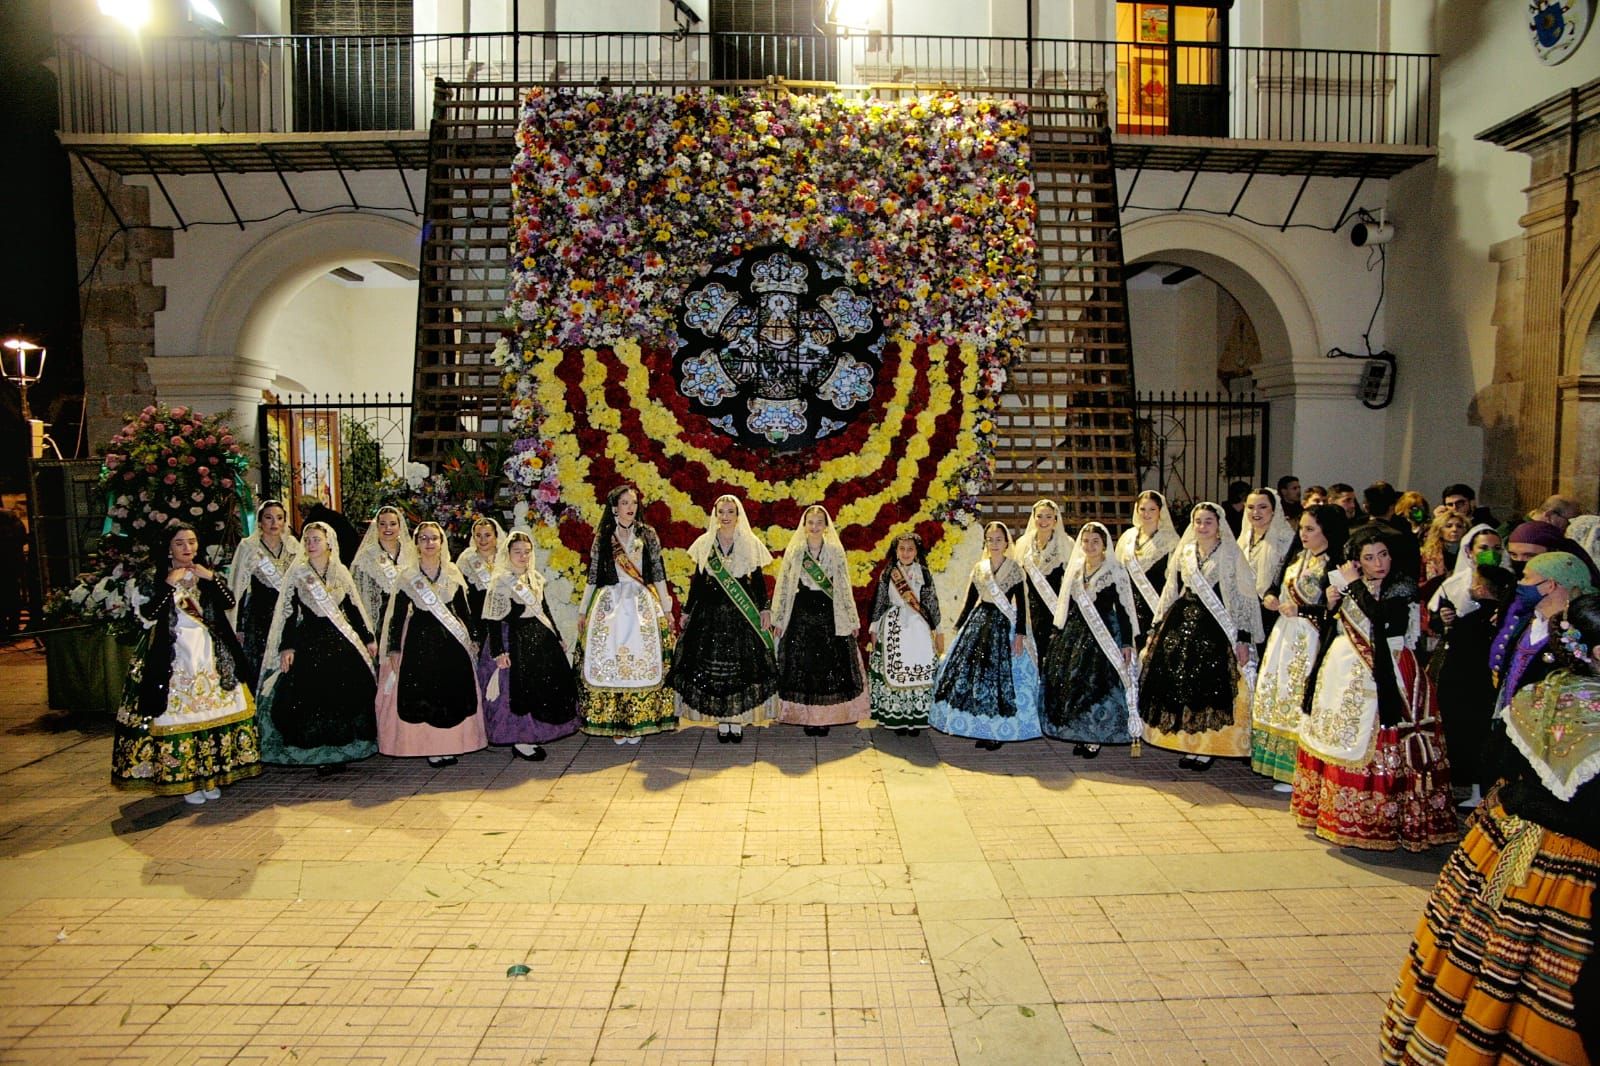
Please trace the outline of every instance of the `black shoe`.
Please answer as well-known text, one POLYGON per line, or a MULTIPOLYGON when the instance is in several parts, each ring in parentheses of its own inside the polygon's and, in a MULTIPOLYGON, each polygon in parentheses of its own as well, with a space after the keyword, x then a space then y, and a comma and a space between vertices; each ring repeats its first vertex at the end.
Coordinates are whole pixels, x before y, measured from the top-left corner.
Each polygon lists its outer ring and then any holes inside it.
POLYGON ((808 736, 814 736, 818 735, 816 727, 808 725, 803 727, 804 734, 808 736))
POLYGON ((921 728, 912 728, 907 731, 910 736, 920 736, 921 728))
POLYGON ((1204 772, 1210 769, 1215 759, 1203 759, 1197 758, 1191 761, 1190 769, 1196 772, 1204 772))
POLYGON ((1091 760, 1097 758, 1100 751, 1100 745, 1084 745, 1083 758, 1091 760))
POLYGON ((815 727, 813 735, 821 737, 829 736, 830 730, 830 726, 820 726, 815 727))
POLYGON ((717 739, 719 744, 724 744, 732 742, 732 736, 730 733, 718 730, 717 739))
POLYGON ((544 761, 547 757, 547 751, 540 745, 536 744, 532 744, 533 751, 530 753, 525 753, 518 747, 513 745, 513 753, 517 758, 533 762, 544 761))
POLYGON ((451 766, 458 763, 458 759, 454 756, 442 756, 440 757, 428 757, 427 761, 430 767, 438 768, 451 766))
POLYGON ((1194 756, 1190 755, 1186 755, 1181 758, 1178 763, 1178 767, 1184 769, 1195 769, 1197 764, 1194 756))
POLYGON ((316 776, 321 777, 325 777, 332 776, 343 773, 347 768, 347 764, 341 763, 336 764, 331 764, 319 765, 316 769, 316 776))
POLYGON ((743 735, 742 730, 730 732, 729 737, 731 743, 738 744, 742 744, 743 735))
POLYGON ((994 740, 980 740, 975 743, 976 748, 989 751, 999 750, 1002 745, 1000 741, 994 740))
POLYGON ((1087 746, 1081 742, 1075 744, 1072 750, 1072 755, 1079 757, 1087 757, 1088 753, 1087 746))

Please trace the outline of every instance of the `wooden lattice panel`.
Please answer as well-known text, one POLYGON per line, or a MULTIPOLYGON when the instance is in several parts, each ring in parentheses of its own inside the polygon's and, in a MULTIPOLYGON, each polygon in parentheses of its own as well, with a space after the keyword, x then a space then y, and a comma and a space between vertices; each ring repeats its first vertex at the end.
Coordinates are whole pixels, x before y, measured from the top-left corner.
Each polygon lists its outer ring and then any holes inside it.
POLYGON ((426 195, 427 222, 420 265, 418 331, 415 365, 412 458, 424 462, 442 461, 453 448, 500 435, 509 424, 509 406, 490 355, 501 332, 499 322, 504 309, 510 211, 509 180, 517 106, 515 90, 509 86, 456 85, 450 88, 432 132, 426 195))
POLYGON ((996 420, 999 435, 993 489, 983 500, 984 514, 1020 528, 1033 502, 1042 496, 1059 500, 1073 524, 1087 520, 1124 521, 1136 484, 1131 363, 1114 173, 1104 97, 1097 92, 1032 93, 1032 146, 1038 214, 1038 291, 1025 354, 1010 370, 1008 388, 996 420))

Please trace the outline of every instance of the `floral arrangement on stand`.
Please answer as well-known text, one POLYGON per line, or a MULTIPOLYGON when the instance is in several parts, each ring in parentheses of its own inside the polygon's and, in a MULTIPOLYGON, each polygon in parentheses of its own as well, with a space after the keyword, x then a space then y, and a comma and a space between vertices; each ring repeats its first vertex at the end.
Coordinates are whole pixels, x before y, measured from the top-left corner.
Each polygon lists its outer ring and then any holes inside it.
POLYGON ((425 475, 410 483, 395 479, 383 496, 384 502, 399 506, 413 526, 422 521, 436 521, 445 529, 453 550, 462 548, 470 536, 472 522, 481 517, 503 518, 506 509, 498 500, 505 477, 505 448, 490 442, 482 442, 476 451, 455 448, 437 472, 425 475))
POLYGON ((98 624, 109 626, 121 636, 131 636, 138 628, 126 595, 127 583, 150 566, 152 547, 163 529, 183 521, 195 527, 210 562, 225 561, 253 518, 253 502, 247 480, 249 459, 224 415, 206 415, 187 407, 155 404, 136 415, 104 445, 99 487, 106 493, 107 513, 102 535, 90 557, 90 568, 68 589, 51 593, 43 615, 51 625, 98 624))
POLYGON ((954 542, 944 531, 969 524, 992 469, 994 411, 1010 363, 1021 351, 1035 284, 1034 202, 1024 108, 1016 102, 938 94, 891 101, 827 95, 681 93, 665 95, 535 89, 526 98, 513 171, 513 267, 506 312, 511 331, 495 349, 512 402, 515 437, 504 471, 556 569, 576 578, 607 488, 623 479, 637 484, 666 547, 669 576, 682 586, 691 571, 684 547, 705 528, 705 508, 717 492, 735 492, 751 505, 753 523, 772 549, 782 550, 805 505, 829 504, 861 588, 897 534, 916 529, 941 567, 954 542), (804 249, 837 265, 873 302, 887 336, 868 413, 803 451, 770 452, 741 446, 691 410, 671 378, 679 303, 686 290, 722 259, 768 244, 804 249))

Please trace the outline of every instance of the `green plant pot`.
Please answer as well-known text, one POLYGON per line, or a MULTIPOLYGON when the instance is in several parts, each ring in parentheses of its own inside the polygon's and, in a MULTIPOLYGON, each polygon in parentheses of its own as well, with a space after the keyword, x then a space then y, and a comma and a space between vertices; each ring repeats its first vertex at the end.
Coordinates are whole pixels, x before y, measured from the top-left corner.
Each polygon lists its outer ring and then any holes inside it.
POLYGON ((114 714, 120 700, 123 684, 134 653, 134 646, 120 643, 113 634, 103 628, 88 627, 51 634, 43 640, 46 648, 48 701, 51 708, 90 713, 114 714))

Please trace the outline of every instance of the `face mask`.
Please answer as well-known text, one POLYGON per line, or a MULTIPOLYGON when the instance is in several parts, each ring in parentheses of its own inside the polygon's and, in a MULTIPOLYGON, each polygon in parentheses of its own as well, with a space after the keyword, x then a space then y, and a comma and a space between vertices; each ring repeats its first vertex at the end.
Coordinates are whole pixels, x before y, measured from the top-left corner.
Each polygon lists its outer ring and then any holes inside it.
POLYGON ((1538 603, 1543 598, 1536 585, 1519 584, 1517 587, 1516 596, 1518 602, 1530 606, 1538 603))
POLYGON ((1409 512, 1409 518, 1415 524, 1421 524, 1427 517, 1427 513, 1425 509, 1421 507, 1413 507, 1409 512))
POLYGON ((1520 580, 1525 570, 1526 562, 1521 560, 1511 560, 1509 563, 1509 568, 1514 575, 1520 580))
POLYGON ((1496 548, 1486 548, 1478 551, 1474 557, 1475 564, 1482 566, 1498 566, 1501 562, 1501 550, 1496 548))

